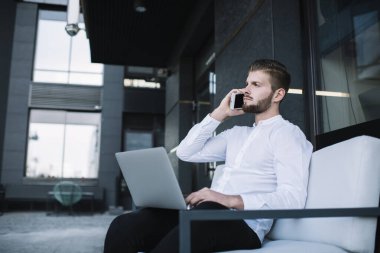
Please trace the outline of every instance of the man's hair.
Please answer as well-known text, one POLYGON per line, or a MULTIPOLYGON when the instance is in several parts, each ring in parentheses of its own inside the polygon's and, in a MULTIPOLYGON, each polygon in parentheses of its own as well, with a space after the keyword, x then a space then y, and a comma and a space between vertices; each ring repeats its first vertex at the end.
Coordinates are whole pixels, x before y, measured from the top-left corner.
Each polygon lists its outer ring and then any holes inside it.
POLYGON ((249 68, 249 72, 256 71, 261 71, 265 72, 270 76, 272 91, 274 91, 280 88, 283 88, 287 93, 289 88, 291 78, 290 74, 287 71, 286 66, 279 62, 275 60, 269 59, 258 59, 251 64, 249 68))

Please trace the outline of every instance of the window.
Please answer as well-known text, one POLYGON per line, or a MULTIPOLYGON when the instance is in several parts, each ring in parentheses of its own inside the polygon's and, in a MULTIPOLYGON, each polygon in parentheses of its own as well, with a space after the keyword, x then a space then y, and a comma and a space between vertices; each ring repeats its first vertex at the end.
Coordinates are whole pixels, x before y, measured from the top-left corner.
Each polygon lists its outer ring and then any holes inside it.
POLYGON ((71 112, 54 110, 38 110, 34 109, 30 111, 29 134, 26 168, 26 176, 32 178, 98 178, 98 173, 99 150, 100 130, 100 113, 71 112))
MULTIPOLYGON (((54 83, 76 84, 85 85, 103 85, 103 64, 91 63, 89 42, 84 31, 80 31, 76 36, 71 37, 65 32, 66 18, 66 13, 54 11, 40 10, 39 15, 38 28, 35 55, 33 78, 33 82, 54 83)), ((84 22, 79 24, 82 29, 84 26, 84 22)))
POLYGON ((320 74, 320 84, 317 88, 320 93, 317 99, 320 121, 319 134, 380 118, 380 101, 378 97, 380 93, 380 5, 378 1, 365 0, 355 1, 325 1, 317 0, 317 7, 319 50, 320 74))
POLYGON ((129 151, 132 150, 144 149, 153 147, 153 134, 151 131, 133 130, 126 130, 125 133, 125 145, 125 150, 129 151))
POLYGON ((159 89, 161 88, 161 84, 158 82, 154 82, 146 81, 142 79, 124 79, 124 87, 144 88, 159 89))

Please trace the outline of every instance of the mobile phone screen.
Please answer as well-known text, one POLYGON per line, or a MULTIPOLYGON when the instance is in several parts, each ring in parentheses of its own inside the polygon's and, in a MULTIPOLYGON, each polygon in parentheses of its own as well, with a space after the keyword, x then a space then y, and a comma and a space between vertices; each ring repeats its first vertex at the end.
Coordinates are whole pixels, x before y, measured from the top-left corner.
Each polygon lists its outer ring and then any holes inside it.
POLYGON ((236 94, 235 97, 234 109, 241 109, 244 103, 243 98, 244 98, 244 94, 236 94))

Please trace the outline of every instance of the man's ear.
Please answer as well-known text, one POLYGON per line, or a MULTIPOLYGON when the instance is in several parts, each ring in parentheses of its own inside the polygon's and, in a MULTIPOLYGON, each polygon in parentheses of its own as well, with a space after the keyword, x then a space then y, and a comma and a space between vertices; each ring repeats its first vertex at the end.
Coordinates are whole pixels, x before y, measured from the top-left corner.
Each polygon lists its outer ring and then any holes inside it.
POLYGON ((281 100, 285 97, 286 93, 284 89, 282 88, 277 89, 274 93, 273 98, 273 102, 277 102, 277 103, 281 102, 281 100))

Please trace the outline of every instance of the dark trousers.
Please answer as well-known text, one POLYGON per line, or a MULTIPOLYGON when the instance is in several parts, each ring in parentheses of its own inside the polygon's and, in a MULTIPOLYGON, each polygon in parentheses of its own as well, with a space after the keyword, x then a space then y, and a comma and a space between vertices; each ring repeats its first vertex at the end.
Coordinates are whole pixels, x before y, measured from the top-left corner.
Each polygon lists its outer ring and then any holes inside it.
MULTIPOLYGON (((121 215, 114 219, 109 228, 106 237, 104 247, 104 253, 135 253, 141 251, 155 253, 172 253, 179 252, 179 235, 178 218, 179 214, 178 210, 161 209, 153 208, 145 208, 134 212, 121 215)), ((191 227, 191 241, 192 252, 205 252, 224 251, 238 249, 252 249, 261 247, 261 243, 255 232, 249 228, 247 224, 242 220, 228 220, 226 221, 193 221, 191 227)), ((212 202, 203 202, 192 209, 227 209, 225 206, 212 202)))

